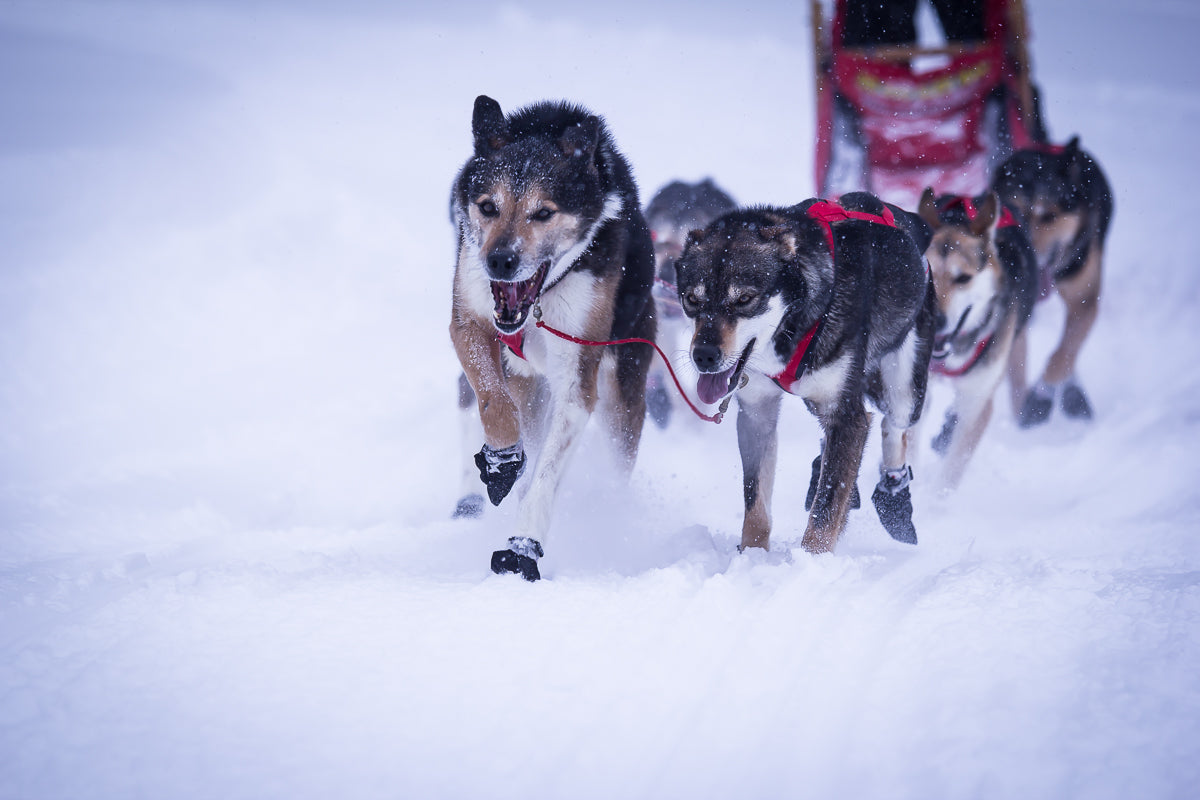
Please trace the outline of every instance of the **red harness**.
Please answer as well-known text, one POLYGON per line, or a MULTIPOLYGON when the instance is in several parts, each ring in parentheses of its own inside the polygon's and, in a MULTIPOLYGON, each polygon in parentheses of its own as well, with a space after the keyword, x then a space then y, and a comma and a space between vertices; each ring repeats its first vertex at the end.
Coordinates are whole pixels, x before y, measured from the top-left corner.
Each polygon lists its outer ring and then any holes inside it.
MULTIPOLYGON (((806 211, 808 216, 822 225, 827 239, 831 256, 835 256, 835 241, 833 233, 833 223, 851 220, 859 220, 896 227, 894 213, 884 204, 882 214, 874 214, 846 209, 837 203, 825 200, 819 200, 811 205, 806 211)), ((798 382, 803 372, 803 362, 810 346, 823 321, 823 316, 811 327, 801 339, 783 371, 769 377, 786 392, 791 393, 793 385, 798 382)))
MULTIPOLYGON (((966 214, 969 221, 973 221, 977 218, 979 211, 972 198, 964 196, 958 196, 950 199, 941 205, 940 211, 945 212, 957 206, 961 206, 966 214)), ((1016 227, 1018 224, 1014 216, 1008 208, 1001 204, 1001 212, 996 228, 1016 227)))

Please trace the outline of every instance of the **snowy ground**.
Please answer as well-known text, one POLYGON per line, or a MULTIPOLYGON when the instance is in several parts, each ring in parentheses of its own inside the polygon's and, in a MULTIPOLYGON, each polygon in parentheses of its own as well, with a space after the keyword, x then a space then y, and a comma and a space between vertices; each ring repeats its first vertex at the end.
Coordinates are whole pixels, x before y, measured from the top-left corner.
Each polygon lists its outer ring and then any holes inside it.
MULTIPOLYGON (((1117 198, 1103 312, 1080 365, 1099 419, 1022 433, 1003 415, 988 434, 959 493, 943 500, 924 490, 934 457, 924 447, 917 466, 917 549, 892 543, 870 512, 855 512, 836 555, 812 557, 800 550, 803 494, 818 432, 800 403, 785 404, 772 552, 736 555, 741 490, 732 424, 649 429, 627 493, 601 469, 599 437, 586 442, 562 495, 541 584, 490 576, 486 556, 511 530, 511 508, 472 522, 450 521, 459 473, 454 357, 446 335, 452 244, 445 208, 450 179, 468 151, 471 101, 486 92, 508 107, 564 96, 604 113, 647 195, 667 180, 712 175, 744 202, 795 202, 811 194, 813 110, 807 5, 554 4, 538 12, 474 2, 415 12, 355 4, 79 2, 5 0, 0 15, 0 798, 633 798, 708 797, 1185 798, 1200 784, 1200 492, 1200 362, 1196 357, 1200 262, 1194 220, 1200 93, 1194 50, 1200 12, 1189 2, 1029 1, 1033 55, 1055 139, 1078 132, 1108 170, 1117 198)), ((1047 354, 1062 318, 1053 301, 1037 309, 1033 360, 1047 354)), ((869 493, 879 449, 875 431, 860 484, 869 493)))

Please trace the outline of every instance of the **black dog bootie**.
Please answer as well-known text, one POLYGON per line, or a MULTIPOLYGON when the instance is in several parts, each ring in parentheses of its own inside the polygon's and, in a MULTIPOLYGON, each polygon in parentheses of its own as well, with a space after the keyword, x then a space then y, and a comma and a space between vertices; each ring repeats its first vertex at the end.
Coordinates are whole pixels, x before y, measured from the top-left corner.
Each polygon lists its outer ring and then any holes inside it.
POLYGON ((537 540, 527 537, 511 537, 508 541, 509 549, 494 551, 491 560, 491 570, 497 574, 519 574, 526 580, 532 582, 540 579, 540 573, 536 561, 544 555, 541 544, 537 540))
POLYGON ((1093 416, 1093 411, 1086 394, 1078 384, 1071 380, 1064 385, 1060 401, 1063 412, 1069 418, 1085 420, 1090 420, 1093 416))
POLYGON ((1029 428, 1046 422, 1049 418, 1054 405, 1054 392, 1053 388, 1043 383, 1039 383, 1029 390, 1025 398, 1018 417, 1018 425, 1023 428, 1029 428))
POLYGON ((907 465, 895 470, 883 470, 880 480, 872 496, 872 500, 880 520, 888 534, 898 542, 917 545, 917 535, 912 519, 912 506, 909 485, 912 479, 912 468, 907 465))
POLYGON ((952 412, 947 412, 943 426, 939 433, 934 438, 931 443, 932 449, 940 455, 944 455, 948 449, 958 422, 958 416, 952 412))
POLYGON ((480 452, 475 455, 474 460, 480 472, 480 477, 487 489, 488 496, 493 505, 499 505, 511 490, 516 481, 524 471, 526 458, 520 443, 497 451, 485 444, 480 452))

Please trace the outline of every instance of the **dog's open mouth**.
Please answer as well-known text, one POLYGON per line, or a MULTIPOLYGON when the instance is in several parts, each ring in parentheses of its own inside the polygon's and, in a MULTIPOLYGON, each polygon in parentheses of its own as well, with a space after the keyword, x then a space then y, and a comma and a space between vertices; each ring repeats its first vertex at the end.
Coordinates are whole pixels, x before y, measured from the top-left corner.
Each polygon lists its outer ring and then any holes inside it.
POLYGON ((957 337, 964 325, 971 310, 969 306, 962 314, 954 327, 951 331, 943 333, 937 333, 934 338, 932 357, 935 360, 941 360, 947 358, 951 354, 953 340, 957 337))
POLYGON ((550 261, 544 261, 530 279, 518 282, 490 281, 494 302, 494 324, 503 334, 513 334, 522 328, 528 320, 530 310, 538 300, 550 265, 550 261))
POLYGON ((755 342, 752 338, 735 364, 724 371, 717 373, 701 373, 697 381, 697 395, 701 401, 707 404, 715 404, 734 391, 738 386, 738 382, 745 367, 755 342))

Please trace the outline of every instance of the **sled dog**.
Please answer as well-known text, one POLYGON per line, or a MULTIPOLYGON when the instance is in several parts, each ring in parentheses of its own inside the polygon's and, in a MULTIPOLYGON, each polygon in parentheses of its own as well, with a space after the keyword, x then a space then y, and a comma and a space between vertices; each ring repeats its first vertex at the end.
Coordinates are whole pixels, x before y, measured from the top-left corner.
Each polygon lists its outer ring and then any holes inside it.
MULTIPOLYGON (((1026 428, 1047 421, 1057 403, 1069 418, 1090 419, 1093 415, 1092 405, 1075 375, 1077 357, 1098 313, 1105 242, 1114 209, 1110 185, 1097 162, 1080 147, 1076 136, 1064 147, 1017 151, 993 173, 993 188, 1005 204, 1011 207, 1037 253, 1042 297, 1053 287, 1065 303, 1066 319, 1062 335, 1043 372, 1019 406, 1019 423, 1026 428)), ((1025 352, 1022 346, 1016 354, 1023 376, 1025 352)))
POLYGON ((907 432, 919 419, 924 401, 933 336, 934 297, 921 254, 929 240, 929 230, 921 219, 864 192, 843 195, 840 205, 814 199, 788 208, 764 206, 735 210, 690 235, 677 267, 681 308, 695 325, 689 353, 699 374, 696 389, 701 399, 712 404, 736 391, 739 408, 737 428, 742 465, 745 513, 740 547, 769 547, 771 498, 777 454, 777 422, 783 393, 801 396, 822 425, 824 439, 803 546, 810 552, 832 551, 844 527, 871 422, 863 400, 868 397, 882 413, 883 463, 873 502, 888 533, 899 541, 917 543, 908 484, 913 474, 906 461, 907 432))
POLYGON ((928 187, 920 199, 919 214, 934 231, 926 252, 937 300, 931 371, 950 379, 955 394, 941 431, 933 442, 934 450, 944 455, 942 484, 946 488, 956 487, 991 418, 995 391, 1006 373, 1009 377, 1015 409, 1023 399, 1024 381, 1009 365, 1014 354, 1024 354, 1025 328, 1036 300, 1038 263, 1027 237, 993 191, 975 198, 952 195, 935 196, 928 187))
POLYGON ((584 346, 551 334, 543 324, 580 339, 599 341, 629 338, 654 339, 653 250, 632 174, 601 118, 580 107, 560 102, 540 102, 505 116, 496 100, 482 95, 475 100, 472 125, 475 152, 456 176, 452 200, 458 233, 450 335, 483 425, 484 444, 473 459, 491 502, 498 506, 527 467, 526 447, 535 456, 519 502, 517 531, 492 558, 492 571, 536 579, 559 482, 592 411, 599 406, 615 444, 619 461, 630 470, 636 458, 645 412, 645 383, 653 352, 649 344, 634 343, 601 347, 584 346))
MULTIPOLYGON (((698 183, 672 181, 659 189, 645 207, 645 215, 653 240, 656 277, 654 291, 658 312, 658 340, 668 353, 674 352, 673 345, 687 335, 688 327, 680 309, 676 287, 675 261, 681 254, 687 234, 692 230, 701 229, 718 216, 734 209, 737 203, 708 177, 698 183)), ((664 366, 656 360, 650 372, 647 388, 647 406, 651 419, 661 428, 668 426, 674 405, 673 394, 675 390, 664 366)))

